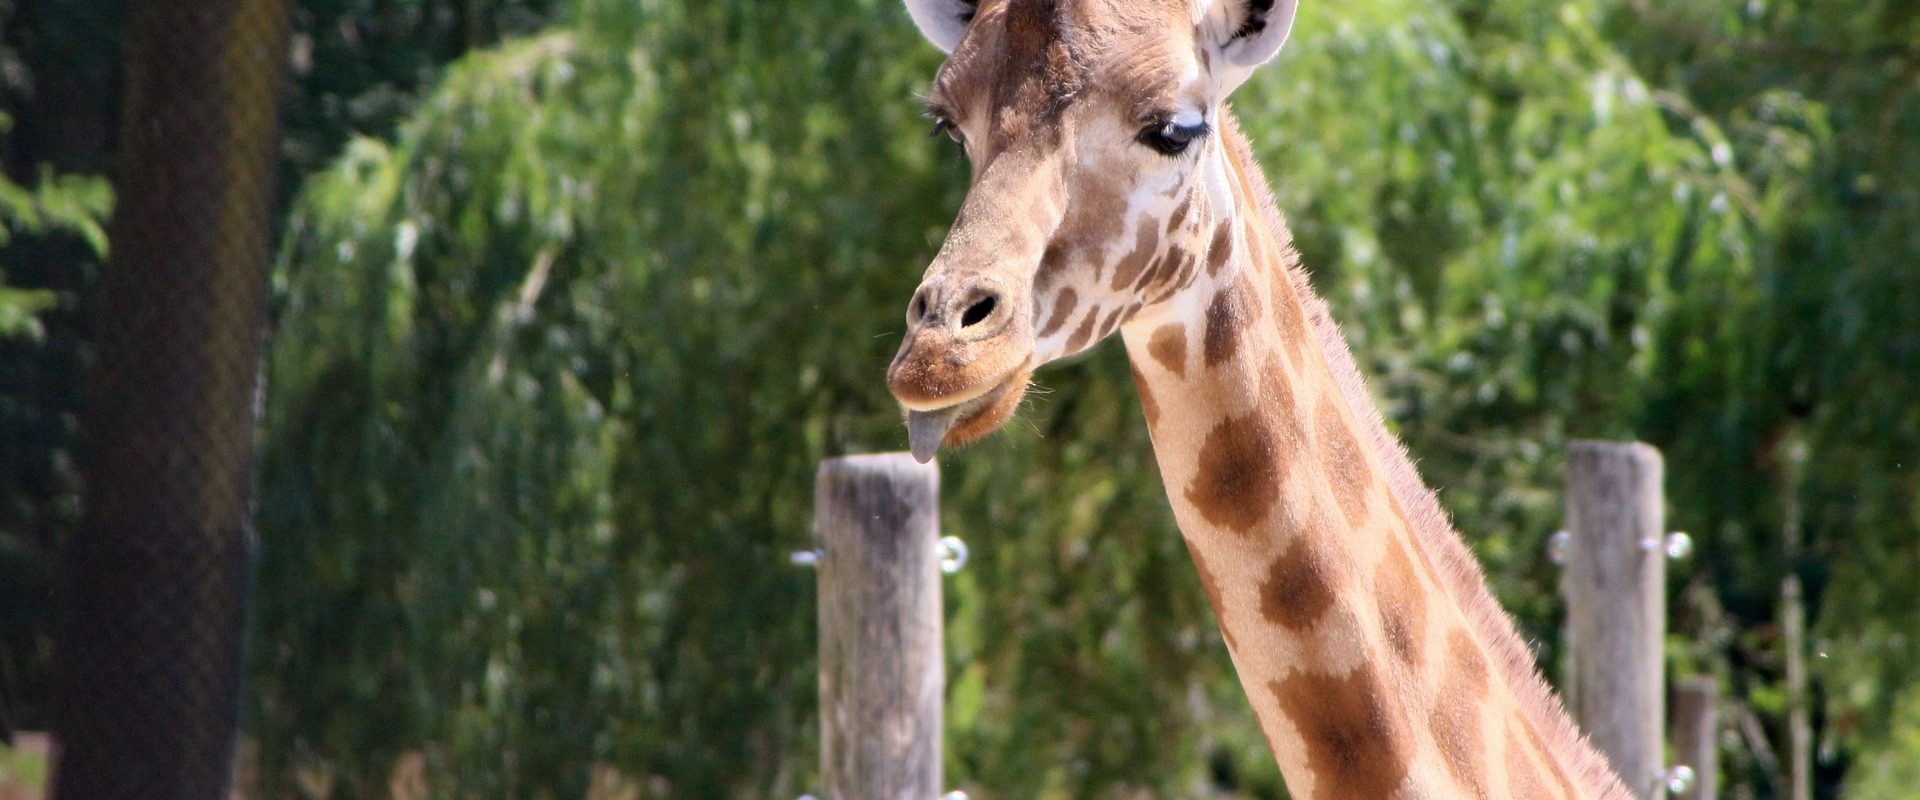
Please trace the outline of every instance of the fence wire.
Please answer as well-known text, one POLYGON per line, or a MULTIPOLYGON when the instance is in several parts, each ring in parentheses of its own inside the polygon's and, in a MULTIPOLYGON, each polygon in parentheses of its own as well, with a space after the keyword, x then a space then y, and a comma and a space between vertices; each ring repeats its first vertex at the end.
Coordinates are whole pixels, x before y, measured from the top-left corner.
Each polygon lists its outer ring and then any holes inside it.
POLYGON ((52 796, 65 800, 120 798, 223 798, 230 789, 240 693, 240 647, 252 550, 253 439, 265 321, 265 276, 271 253, 278 101, 286 58, 287 0, 133 0, 126 6, 120 152, 109 264, 97 297, 97 353, 84 429, 86 508, 70 554, 66 606, 57 653, 56 741, 59 749, 52 796))

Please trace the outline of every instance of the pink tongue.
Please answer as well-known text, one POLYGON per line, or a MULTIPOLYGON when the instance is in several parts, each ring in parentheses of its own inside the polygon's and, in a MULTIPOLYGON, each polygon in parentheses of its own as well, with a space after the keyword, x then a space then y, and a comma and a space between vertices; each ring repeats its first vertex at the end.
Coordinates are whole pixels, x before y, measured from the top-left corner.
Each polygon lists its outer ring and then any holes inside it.
POLYGON ((908 411, 909 448, 917 462, 928 463, 937 452, 946 434, 959 415, 960 405, 932 411, 908 411))

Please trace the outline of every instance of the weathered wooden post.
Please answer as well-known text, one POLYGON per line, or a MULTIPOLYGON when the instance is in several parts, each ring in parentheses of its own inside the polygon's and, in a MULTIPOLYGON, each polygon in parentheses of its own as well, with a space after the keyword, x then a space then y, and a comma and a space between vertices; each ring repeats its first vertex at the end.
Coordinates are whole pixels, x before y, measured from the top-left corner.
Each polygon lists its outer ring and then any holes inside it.
POLYGON ((823 551, 818 558, 820 694, 822 734, 822 775, 826 800, 929 800, 940 796, 942 703, 944 686, 937 466, 918 464, 906 453, 840 457, 822 462, 816 481, 816 527, 823 551))
POLYGON ((1676 794, 1685 800, 1717 800, 1718 718, 1717 683, 1711 676, 1694 676, 1676 681, 1674 688, 1674 705, 1672 721, 1672 735, 1677 763, 1691 768, 1695 777, 1689 790, 1676 794))
POLYGON ((1568 694, 1577 721, 1637 796, 1652 799, 1662 792, 1664 703, 1662 644, 1666 625, 1663 483, 1663 465, 1658 450, 1641 443, 1577 441, 1570 444, 1566 483, 1566 528, 1571 535, 1561 584, 1567 605, 1571 673, 1568 694))

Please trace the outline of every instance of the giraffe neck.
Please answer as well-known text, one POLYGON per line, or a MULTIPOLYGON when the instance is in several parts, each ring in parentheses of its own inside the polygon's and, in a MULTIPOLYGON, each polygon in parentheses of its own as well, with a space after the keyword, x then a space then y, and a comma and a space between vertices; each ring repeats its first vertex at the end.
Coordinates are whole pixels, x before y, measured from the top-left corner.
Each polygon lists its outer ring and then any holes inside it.
POLYGON ((1163 480, 1243 686, 1294 797, 1307 798, 1386 797, 1627 797, 1598 754, 1581 738, 1539 676, 1508 619, 1493 600, 1476 565, 1369 400, 1340 337, 1294 263, 1289 233, 1267 200, 1265 183, 1230 115, 1223 113, 1220 169, 1232 207, 1220 212, 1233 228, 1229 255, 1208 260, 1221 266, 1186 292, 1134 318, 1123 329, 1163 480))

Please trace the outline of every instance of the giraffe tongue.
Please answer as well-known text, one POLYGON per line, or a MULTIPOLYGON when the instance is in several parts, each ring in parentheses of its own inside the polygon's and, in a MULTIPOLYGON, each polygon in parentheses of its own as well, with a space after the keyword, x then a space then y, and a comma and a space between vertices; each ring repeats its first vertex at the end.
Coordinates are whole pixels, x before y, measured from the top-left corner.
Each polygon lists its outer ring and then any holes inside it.
POLYGON ((908 411, 908 424, 910 449, 917 462, 926 463, 933 458, 949 430, 960 414, 961 404, 933 411, 908 411))

